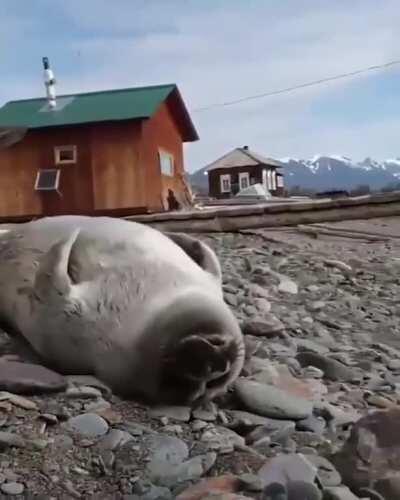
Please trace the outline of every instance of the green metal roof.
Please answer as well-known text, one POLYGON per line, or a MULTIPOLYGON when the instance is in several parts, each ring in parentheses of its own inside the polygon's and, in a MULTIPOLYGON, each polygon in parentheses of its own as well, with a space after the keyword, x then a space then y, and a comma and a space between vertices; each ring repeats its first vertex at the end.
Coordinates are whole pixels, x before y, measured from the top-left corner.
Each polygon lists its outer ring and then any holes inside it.
POLYGON ((197 140, 198 136, 175 83, 163 85, 121 89, 57 96, 57 105, 54 110, 49 109, 46 98, 41 98, 11 101, 5 104, 0 110, 0 127, 22 127, 30 129, 108 121, 150 118, 161 104, 173 93, 178 100, 185 123, 181 125, 184 131, 184 140, 197 140))

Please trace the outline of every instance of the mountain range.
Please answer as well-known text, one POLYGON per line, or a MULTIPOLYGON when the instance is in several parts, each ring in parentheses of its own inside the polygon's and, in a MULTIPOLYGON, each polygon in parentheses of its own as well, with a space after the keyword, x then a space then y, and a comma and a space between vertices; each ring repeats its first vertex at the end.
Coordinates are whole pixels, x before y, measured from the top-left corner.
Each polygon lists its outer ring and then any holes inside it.
MULTIPOLYGON (((345 156, 329 155, 331 156, 317 155, 308 160, 304 160, 293 158, 283 158, 279 160, 283 165, 282 172, 284 176, 285 187, 289 189, 296 187, 315 191, 332 190, 337 189, 350 191, 366 185, 372 190, 380 190, 384 188, 400 185, 400 158, 387 160, 380 162, 367 158, 360 162, 355 162, 345 156)), ((208 186, 207 176, 205 174, 206 166, 190 175, 190 180, 194 188, 198 188, 204 191, 208 186)))

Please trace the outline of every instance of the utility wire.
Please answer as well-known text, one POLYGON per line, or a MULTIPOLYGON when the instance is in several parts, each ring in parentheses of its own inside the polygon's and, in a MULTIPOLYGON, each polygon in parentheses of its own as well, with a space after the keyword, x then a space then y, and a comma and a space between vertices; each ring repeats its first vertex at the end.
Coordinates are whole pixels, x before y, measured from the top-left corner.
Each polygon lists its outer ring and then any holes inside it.
POLYGON ((287 93, 304 88, 332 81, 350 77, 356 75, 367 72, 385 68, 395 65, 400 64, 400 60, 394 60, 380 65, 376 65, 346 73, 341 74, 293 86, 281 89, 245 97, 230 101, 213 104, 193 109, 192 113, 201 112, 220 107, 224 107, 233 105, 248 101, 272 96, 280 94, 287 93))

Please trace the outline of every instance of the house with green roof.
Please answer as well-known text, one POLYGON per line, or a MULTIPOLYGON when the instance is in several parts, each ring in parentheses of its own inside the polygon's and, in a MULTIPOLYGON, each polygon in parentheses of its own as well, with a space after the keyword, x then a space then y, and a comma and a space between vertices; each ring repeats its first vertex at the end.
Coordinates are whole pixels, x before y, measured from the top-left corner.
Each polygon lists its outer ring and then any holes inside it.
POLYGON ((190 203, 190 189, 186 181, 183 153, 183 143, 198 140, 198 135, 176 84, 168 84, 57 96, 52 103, 48 97, 11 101, 0 108, 0 217, 28 219, 34 217, 64 214, 108 214, 116 216, 169 210, 190 203))

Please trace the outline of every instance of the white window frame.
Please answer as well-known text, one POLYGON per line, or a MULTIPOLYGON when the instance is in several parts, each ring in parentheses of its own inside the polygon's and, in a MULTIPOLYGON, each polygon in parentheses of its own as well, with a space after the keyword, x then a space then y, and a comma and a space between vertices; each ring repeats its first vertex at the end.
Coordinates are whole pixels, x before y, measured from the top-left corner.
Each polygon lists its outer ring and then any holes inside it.
POLYGON ((57 191, 59 186, 60 176, 60 169, 41 169, 37 171, 35 183, 35 191, 57 191), (55 186, 53 187, 48 187, 42 188, 44 187, 39 187, 39 183, 40 175, 43 172, 56 172, 56 177, 55 186))
POLYGON ((249 187, 250 185, 250 176, 249 172, 243 172, 239 173, 239 190, 245 189, 249 187), (242 187, 242 180, 245 179, 246 179, 247 185, 244 187, 242 187))
POLYGON ((271 178, 272 190, 275 191, 277 187, 276 176, 276 172, 273 170, 271 170, 271 178))
POLYGON ((161 174, 166 176, 173 177, 174 175, 175 169, 175 165, 174 156, 170 153, 169 152, 162 149, 159 149, 158 153, 159 155, 159 162, 160 170, 161 174), (169 163, 169 167, 167 171, 165 168, 165 164, 163 164, 163 160, 167 160, 169 163))
POLYGON ((224 174, 220 175, 220 189, 221 193, 230 193, 231 191, 231 175, 229 174, 224 174), (229 184, 229 188, 224 189, 224 183, 226 180, 229 184))
POLYGON ((58 165, 75 164, 77 161, 77 146, 75 145, 65 145, 61 146, 55 146, 54 149, 54 154, 55 164, 58 165), (72 152, 72 159, 68 159, 66 160, 61 159, 61 154, 64 152, 72 152))
POLYGON ((284 180, 282 175, 277 175, 277 187, 279 188, 283 188, 284 186, 284 180))

